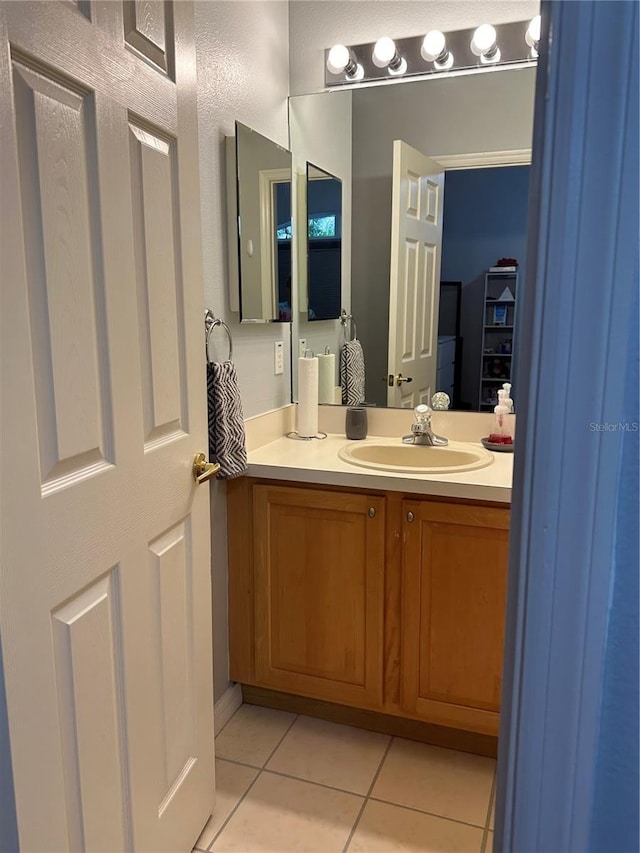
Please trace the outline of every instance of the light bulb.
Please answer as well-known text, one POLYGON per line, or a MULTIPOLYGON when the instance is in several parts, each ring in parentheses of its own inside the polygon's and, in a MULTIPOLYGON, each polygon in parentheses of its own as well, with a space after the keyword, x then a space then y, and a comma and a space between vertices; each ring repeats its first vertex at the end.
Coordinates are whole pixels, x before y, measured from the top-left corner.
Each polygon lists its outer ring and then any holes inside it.
POLYGON ((539 45, 541 29, 541 16, 537 14, 531 21, 525 35, 525 41, 530 48, 531 56, 534 59, 538 57, 539 45))
POLYGON ((338 44, 333 46, 329 52, 327 63, 327 68, 331 73, 336 74, 342 73, 349 63, 350 59, 350 53, 347 47, 340 44, 338 44))
POLYGON ((372 59, 375 65, 380 68, 384 68, 387 67, 396 54, 396 48, 395 43, 390 37, 383 37, 378 40, 375 45, 373 50, 372 59))
POLYGON ((438 30, 432 30, 425 35, 421 49, 422 58, 426 61, 436 61, 446 48, 446 40, 444 34, 438 30))
POLYGON ((531 47, 537 48, 537 44, 540 42, 541 27, 541 16, 537 15, 531 20, 525 36, 526 43, 531 47))
POLYGON ((496 47, 496 32, 494 27, 488 24, 483 24, 475 30, 471 43, 471 49, 475 56, 481 56, 484 54, 491 54, 492 50, 496 47))

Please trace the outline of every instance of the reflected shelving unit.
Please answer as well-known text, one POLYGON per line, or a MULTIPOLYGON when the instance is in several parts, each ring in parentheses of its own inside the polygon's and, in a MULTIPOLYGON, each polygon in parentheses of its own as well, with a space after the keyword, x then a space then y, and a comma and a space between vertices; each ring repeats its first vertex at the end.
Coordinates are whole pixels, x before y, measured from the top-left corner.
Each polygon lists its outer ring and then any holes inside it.
POLYGON ((479 411, 491 411, 497 403, 497 393, 504 382, 511 382, 513 373, 513 356, 515 349, 515 332, 516 310, 518 295, 518 269, 501 271, 488 271, 485 276, 481 357, 479 384, 479 411))

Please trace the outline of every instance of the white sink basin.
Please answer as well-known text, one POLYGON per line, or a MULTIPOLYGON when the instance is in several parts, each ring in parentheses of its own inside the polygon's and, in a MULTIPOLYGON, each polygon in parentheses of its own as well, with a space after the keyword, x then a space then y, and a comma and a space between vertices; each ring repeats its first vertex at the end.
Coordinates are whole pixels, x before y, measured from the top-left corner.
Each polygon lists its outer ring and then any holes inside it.
POLYGON ((337 454, 342 460, 358 466, 398 473, 452 473, 479 469, 492 464, 494 456, 482 448, 459 442, 451 442, 445 447, 435 447, 402 443, 400 438, 393 439, 375 439, 353 442, 343 447, 337 454))

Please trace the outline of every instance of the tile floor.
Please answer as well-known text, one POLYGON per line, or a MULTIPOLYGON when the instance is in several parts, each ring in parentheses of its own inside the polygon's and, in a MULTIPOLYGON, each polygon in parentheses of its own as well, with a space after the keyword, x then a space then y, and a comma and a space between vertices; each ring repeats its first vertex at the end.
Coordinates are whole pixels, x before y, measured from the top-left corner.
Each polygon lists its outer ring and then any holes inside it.
POLYGON ((448 853, 490 853, 493 842, 493 805, 496 764, 493 760, 311 718, 250 705, 242 705, 216 738, 216 808, 194 849, 198 851, 238 851, 244 853, 317 851, 323 853, 350 851, 399 853, 425 851, 448 853))

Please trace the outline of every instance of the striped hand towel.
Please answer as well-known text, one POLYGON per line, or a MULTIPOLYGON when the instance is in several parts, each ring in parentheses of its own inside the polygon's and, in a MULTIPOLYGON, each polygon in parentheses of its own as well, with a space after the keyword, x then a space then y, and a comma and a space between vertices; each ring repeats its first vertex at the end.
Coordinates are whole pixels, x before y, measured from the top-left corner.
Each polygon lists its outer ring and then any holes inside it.
POLYGON ((230 360, 222 363, 208 363, 207 369, 208 422, 209 430, 209 447, 210 459, 218 462, 221 468, 217 478, 230 479, 241 475, 247 469, 247 457, 242 404, 238 386, 235 365, 230 360))
POLYGON ((365 369, 363 349, 359 340, 355 339, 344 343, 340 355, 340 379, 342 390, 342 403, 350 406, 361 405, 365 399, 365 369))

